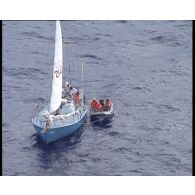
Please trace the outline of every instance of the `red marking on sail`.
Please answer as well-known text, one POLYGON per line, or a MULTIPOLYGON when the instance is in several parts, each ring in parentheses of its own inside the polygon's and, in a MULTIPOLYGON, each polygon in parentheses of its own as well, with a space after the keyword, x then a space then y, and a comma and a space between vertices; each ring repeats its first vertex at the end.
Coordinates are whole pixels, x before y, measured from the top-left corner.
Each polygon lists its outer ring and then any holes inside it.
POLYGON ((58 71, 57 69, 54 73, 56 74, 56 78, 58 78, 62 73, 62 66, 58 66, 58 71))

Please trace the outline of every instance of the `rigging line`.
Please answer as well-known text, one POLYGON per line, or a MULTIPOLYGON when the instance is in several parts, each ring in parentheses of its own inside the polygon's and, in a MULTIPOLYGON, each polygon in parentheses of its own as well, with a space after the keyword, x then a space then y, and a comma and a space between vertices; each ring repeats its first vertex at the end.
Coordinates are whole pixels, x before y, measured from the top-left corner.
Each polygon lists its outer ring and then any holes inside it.
POLYGON ((68 64, 68 74, 69 72, 68 79, 68 80, 71 85, 70 72, 70 64, 68 64))
MULTIPOLYGON (((101 123, 101 119, 98 119, 94 121, 89 121, 91 122, 87 121, 82 123, 78 123, 76 124, 81 124, 82 125, 86 124, 86 126, 89 125, 93 124, 100 121, 101 123)), ((41 120, 41 122, 47 122, 47 120, 41 120)))
POLYGON ((82 91, 82 100, 84 96, 83 81, 83 61, 81 67, 82 65, 81 69, 82 67, 82 75, 80 76, 82 76, 81 80, 82 82, 82 87, 81 85, 82 91))

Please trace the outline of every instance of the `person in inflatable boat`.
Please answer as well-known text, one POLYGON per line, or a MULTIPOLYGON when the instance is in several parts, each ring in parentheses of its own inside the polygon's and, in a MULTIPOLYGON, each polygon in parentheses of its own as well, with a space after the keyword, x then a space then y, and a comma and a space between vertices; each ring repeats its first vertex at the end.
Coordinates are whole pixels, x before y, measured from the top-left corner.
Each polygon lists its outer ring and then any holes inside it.
POLYGON ((106 104, 105 102, 104 109, 105 111, 109 111, 111 107, 111 101, 108 99, 106 99, 106 104))

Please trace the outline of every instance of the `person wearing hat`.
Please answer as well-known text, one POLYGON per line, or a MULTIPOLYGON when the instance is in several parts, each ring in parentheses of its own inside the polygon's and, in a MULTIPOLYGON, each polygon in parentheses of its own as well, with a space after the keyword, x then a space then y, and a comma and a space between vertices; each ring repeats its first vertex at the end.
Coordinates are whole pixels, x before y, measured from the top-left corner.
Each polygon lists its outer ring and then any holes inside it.
POLYGON ((78 90, 74 87, 70 86, 70 93, 68 94, 70 94, 73 99, 75 95, 76 95, 77 91, 78 90))
POLYGON ((62 97, 64 98, 69 95, 70 95, 71 88, 70 90, 71 85, 67 82, 65 82, 64 88, 62 92, 62 97))

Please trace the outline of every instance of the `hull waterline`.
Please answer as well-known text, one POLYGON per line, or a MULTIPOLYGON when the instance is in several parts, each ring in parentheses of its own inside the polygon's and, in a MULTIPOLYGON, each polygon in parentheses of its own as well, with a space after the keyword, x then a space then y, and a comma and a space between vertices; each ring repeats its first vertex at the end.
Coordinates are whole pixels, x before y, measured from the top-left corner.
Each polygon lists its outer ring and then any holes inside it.
POLYGON ((34 123, 33 125, 38 134, 44 142, 48 143, 47 144, 58 140, 64 138, 73 134, 78 130, 85 124, 86 118, 86 113, 85 113, 82 119, 79 121, 73 124, 62 127, 54 128, 47 130, 49 131, 44 131, 42 127, 36 126, 34 123))

